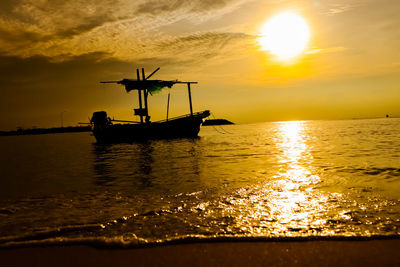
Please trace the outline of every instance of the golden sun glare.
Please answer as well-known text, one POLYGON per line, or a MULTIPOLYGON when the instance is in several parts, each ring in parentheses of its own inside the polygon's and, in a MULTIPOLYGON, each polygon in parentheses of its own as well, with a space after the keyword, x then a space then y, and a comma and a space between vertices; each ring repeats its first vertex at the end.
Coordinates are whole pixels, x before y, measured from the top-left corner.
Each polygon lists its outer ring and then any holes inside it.
POLYGON ((258 40, 263 50, 265 50, 276 56, 278 60, 285 61, 289 61, 302 53, 307 47, 310 36, 310 31, 305 19, 293 12, 285 12, 274 16, 267 21, 260 29, 261 36, 258 40))

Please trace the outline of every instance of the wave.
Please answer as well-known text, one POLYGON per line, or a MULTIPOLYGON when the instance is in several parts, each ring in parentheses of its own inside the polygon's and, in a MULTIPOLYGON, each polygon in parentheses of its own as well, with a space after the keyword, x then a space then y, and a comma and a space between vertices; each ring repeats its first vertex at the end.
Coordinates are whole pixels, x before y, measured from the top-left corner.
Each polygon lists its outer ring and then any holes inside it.
MULTIPOLYGON (((151 240, 138 237, 134 235, 129 238, 123 236, 105 237, 107 236, 87 237, 75 237, 71 238, 63 237, 52 237, 41 239, 34 239, 34 235, 22 237, 9 237, 0 241, 0 249, 18 248, 25 247, 52 246, 64 246, 83 245, 98 248, 121 249, 151 247, 182 244, 203 243, 239 242, 294 242, 317 241, 360 241, 381 240, 400 239, 400 235, 395 235, 391 234, 385 235, 371 235, 365 236, 359 235, 325 236, 321 235, 307 236, 298 236, 294 237, 288 236, 257 236, 235 235, 215 235, 211 236, 199 235, 185 235, 162 239, 157 239, 151 240)), ((40 236, 35 235, 36 238, 40 236)))

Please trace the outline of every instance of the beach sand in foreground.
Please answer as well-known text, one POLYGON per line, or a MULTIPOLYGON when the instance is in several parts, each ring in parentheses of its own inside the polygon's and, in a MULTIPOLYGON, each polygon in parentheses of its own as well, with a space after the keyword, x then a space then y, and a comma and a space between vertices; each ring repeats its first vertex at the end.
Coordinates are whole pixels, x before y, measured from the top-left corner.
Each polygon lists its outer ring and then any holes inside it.
POLYGON ((122 249, 99 249, 86 246, 74 246, 40 247, 5 249, 0 249, 0 262, 2 266, 166 266, 221 266, 286 266, 290 265, 325 266, 400 266, 400 240, 342 241, 257 242, 206 243, 170 245, 150 248, 122 249))

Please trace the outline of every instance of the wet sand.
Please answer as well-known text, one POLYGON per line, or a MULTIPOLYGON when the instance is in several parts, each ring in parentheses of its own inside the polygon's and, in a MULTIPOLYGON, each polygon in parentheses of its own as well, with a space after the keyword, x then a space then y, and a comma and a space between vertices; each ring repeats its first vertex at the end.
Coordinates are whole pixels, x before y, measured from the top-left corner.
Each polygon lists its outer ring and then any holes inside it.
POLYGON ((166 266, 252 266, 286 266, 290 265, 327 266, 400 266, 400 239, 394 240, 344 241, 256 242, 206 243, 171 245, 148 248, 122 249, 102 249, 85 246, 59 246, 4 249, 0 249, 0 262, 2 266, 166 266))

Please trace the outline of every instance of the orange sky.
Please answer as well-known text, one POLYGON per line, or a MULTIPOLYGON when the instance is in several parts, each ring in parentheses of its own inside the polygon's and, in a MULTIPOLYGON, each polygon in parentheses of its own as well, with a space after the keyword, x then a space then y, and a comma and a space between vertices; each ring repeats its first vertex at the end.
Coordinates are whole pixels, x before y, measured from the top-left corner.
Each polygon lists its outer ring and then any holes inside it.
MULTIPOLYGON (((192 88, 194 110, 209 109, 217 116, 241 123, 264 121, 319 119, 340 119, 366 117, 400 116, 400 18, 400 2, 396 0, 331 0, 285 1, 203 0, 181 1, 78 0, 64 1, 29 0, 2 0, 0 4, 0 81, 1 85, 0 130, 8 130, 17 127, 49 127, 59 126, 62 111, 65 125, 74 125, 80 121, 86 121, 93 111, 106 110, 110 116, 122 119, 134 119, 132 109, 137 106, 137 97, 134 92, 127 94, 121 86, 99 84, 100 80, 118 80, 124 78, 135 78, 135 68, 144 67, 148 73, 158 67, 162 68, 153 78, 190 80, 200 82, 192 88), (270 17, 284 11, 292 11, 302 16, 310 26, 311 38, 306 50, 289 64, 277 60, 259 46, 260 28, 270 17)), ((171 89, 171 116, 188 113, 186 88, 177 86, 171 89)), ((163 119, 165 115, 167 92, 163 92, 150 98, 150 111, 153 119, 163 119)))

